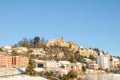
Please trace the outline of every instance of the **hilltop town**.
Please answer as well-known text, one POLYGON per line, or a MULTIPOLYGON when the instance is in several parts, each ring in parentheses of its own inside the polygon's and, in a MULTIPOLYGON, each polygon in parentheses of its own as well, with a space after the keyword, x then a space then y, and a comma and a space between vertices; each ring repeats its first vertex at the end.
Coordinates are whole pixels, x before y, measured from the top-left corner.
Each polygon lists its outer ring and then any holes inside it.
MULTIPOLYGON (((120 58, 106 53, 103 51, 101 51, 97 48, 90 48, 88 49, 82 46, 80 46, 73 42, 65 42, 65 40, 63 36, 62 36, 60 40, 51 40, 47 41, 43 38, 41 39, 38 37, 33 37, 35 38, 31 40, 25 39, 21 40, 19 43, 12 46, 4 46, 0 48, 0 75, 1 77, 5 76, 9 76, 12 75, 12 76, 16 75, 20 74, 19 75, 23 74, 33 76, 39 76, 43 77, 47 79, 54 80, 71 80, 75 79, 79 80, 83 80, 82 77, 83 79, 82 75, 89 74, 96 74, 119 73, 120 69, 120 58)), ((84 80, 88 80, 86 79, 84 78, 84 80)))

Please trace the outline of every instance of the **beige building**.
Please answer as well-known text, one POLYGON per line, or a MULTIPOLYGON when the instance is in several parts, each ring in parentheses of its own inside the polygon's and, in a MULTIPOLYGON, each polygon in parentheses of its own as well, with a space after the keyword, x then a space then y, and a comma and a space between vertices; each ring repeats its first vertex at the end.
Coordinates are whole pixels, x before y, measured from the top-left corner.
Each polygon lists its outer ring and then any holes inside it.
POLYGON ((18 54, 23 54, 27 52, 29 50, 25 47, 18 47, 16 48, 12 48, 12 51, 16 52, 18 54))
POLYGON ((64 42, 64 37, 62 35, 61 40, 49 40, 47 44, 46 45, 47 47, 52 46, 60 46, 65 47, 69 47, 69 44, 64 42))
POLYGON ((46 45, 47 47, 54 46, 66 47, 70 49, 68 50, 77 51, 79 48, 80 47, 73 42, 66 42, 64 41, 64 37, 62 35, 61 40, 49 40, 47 44, 46 45))
POLYGON ((117 66, 120 65, 120 61, 110 61, 110 68, 114 69, 119 67, 117 66))

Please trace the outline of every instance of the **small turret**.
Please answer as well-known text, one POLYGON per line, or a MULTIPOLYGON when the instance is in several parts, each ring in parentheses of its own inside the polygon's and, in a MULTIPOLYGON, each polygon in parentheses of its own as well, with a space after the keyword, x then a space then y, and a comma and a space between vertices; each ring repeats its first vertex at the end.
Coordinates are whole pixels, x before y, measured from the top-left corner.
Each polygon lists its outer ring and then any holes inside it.
POLYGON ((64 36, 61 37, 61 42, 64 43, 64 36))

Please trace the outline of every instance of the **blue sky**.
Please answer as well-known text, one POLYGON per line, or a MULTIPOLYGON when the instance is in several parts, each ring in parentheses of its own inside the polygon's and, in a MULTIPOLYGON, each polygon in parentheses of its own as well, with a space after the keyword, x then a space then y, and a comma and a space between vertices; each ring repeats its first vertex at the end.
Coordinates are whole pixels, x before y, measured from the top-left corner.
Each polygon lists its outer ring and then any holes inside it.
POLYGON ((68 41, 73 41, 79 45, 87 48, 91 47, 94 48, 98 48, 101 50, 105 50, 103 51, 108 52, 113 55, 119 56, 120 50, 120 36, 119 38, 120 30, 120 0, 1 0, 0 3, 0 36, 1 34, 0 41, 0 46, 9 45, 15 44, 16 43, 25 37, 30 38, 32 38, 36 36, 43 37, 49 40, 50 39, 60 39, 61 36, 64 35, 66 43, 68 41))

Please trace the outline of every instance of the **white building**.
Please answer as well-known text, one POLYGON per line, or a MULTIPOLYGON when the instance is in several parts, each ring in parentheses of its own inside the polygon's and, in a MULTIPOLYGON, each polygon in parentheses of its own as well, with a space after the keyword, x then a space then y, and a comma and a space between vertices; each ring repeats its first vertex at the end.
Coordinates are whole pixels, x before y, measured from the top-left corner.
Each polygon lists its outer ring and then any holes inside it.
POLYGON ((115 62, 119 62, 120 61, 119 58, 115 57, 112 57, 112 61, 115 62))
POLYGON ((71 63, 68 61, 58 61, 59 67, 60 67, 64 65, 69 65, 71 63))
POLYGON ((46 70, 51 70, 53 68, 57 68, 58 66, 58 65, 57 61, 53 61, 55 60, 51 61, 45 61, 44 64, 44 68, 48 69, 46 70))
POLYGON ((41 48, 37 48, 35 49, 31 49, 33 52, 30 54, 37 55, 38 55, 42 57, 42 56, 46 56, 45 52, 46 53, 47 52, 43 50, 45 49, 41 48))
POLYGON ((60 68, 55 68, 51 70, 53 73, 53 75, 58 75, 56 76, 61 75, 68 74, 68 71, 66 69, 60 68))
POLYGON ((40 71, 42 71, 44 69, 49 71, 50 70, 54 68, 60 67, 59 66, 57 62, 57 61, 52 60, 50 61, 37 60, 33 60, 33 64, 35 68, 35 70, 40 71))
POLYGON ((6 47, 5 45, 2 49, 3 51, 7 53, 11 53, 12 51, 12 47, 8 45, 6 47))
POLYGON ((109 60, 108 56, 104 55, 99 55, 97 58, 97 63, 99 67, 99 68, 104 69, 110 68, 109 67, 109 60))

